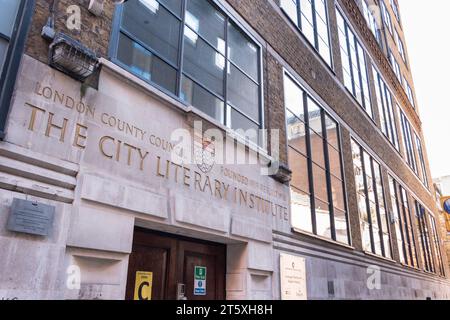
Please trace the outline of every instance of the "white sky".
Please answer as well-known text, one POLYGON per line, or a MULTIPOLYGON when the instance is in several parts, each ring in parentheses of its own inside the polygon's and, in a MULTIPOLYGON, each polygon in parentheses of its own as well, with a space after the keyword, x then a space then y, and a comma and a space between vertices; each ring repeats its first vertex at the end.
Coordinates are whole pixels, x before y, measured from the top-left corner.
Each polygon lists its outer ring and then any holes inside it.
POLYGON ((412 70, 420 114, 423 124, 427 150, 433 178, 450 175, 450 154, 448 144, 450 140, 450 84, 448 80, 450 73, 450 58, 449 23, 450 1, 446 0, 398 0, 404 30, 406 38, 406 44, 412 70))

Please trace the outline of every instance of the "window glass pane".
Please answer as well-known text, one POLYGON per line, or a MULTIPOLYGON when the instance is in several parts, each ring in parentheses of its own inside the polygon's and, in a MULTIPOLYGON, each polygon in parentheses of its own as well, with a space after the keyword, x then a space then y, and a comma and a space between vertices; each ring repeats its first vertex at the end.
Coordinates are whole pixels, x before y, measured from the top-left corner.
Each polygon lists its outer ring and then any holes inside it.
POLYGON ((286 110, 287 124, 287 129, 288 141, 289 145, 293 147, 298 151, 302 152, 305 156, 307 154, 306 143, 306 128, 304 123, 290 112, 291 111, 286 110))
POLYGON ((183 63, 184 71, 200 83, 219 95, 223 96, 224 83, 223 81, 225 65, 225 57, 215 50, 198 36, 193 39, 191 35, 196 35, 192 30, 185 26, 184 39, 184 50, 183 63))
POLYGON ((308 110, 309 124, 310 128, 314 130, 318 134, 322 135, 322 124, 321 113, 321 109, 313 100, 308 97, 308 110))
POLYGON ((340 153, 335 149, 332 146, 328 145, 328 150, 330 166, 330 173, 340 179, 342 179, 341 164, 341 162, 340 153))
POLYGON ((0 0, 0 32, 8 37, 11 37, 18 11, 21 1, 15 0, 0 0))
POLYGON ((257 144, 258 144, 259 140, 259 126, 241 114, 237 111, 233 109, 231 111, 230 127, 235 130, 243 130, 247 133, 246 134, 242 134, 240 135, 247 136, 248 136, 249 140, 257 144))
POLYGON ((338 150, 339 150, 339 142, 337 128, 337 123, 326 114, 325 115, 325 126, 327 133, 327 142, 332 145, 332 146, 338 150))
POLYGON ((318 135, 311 130, 310 131, 311 152, 311 157, 314 162, 323 168, 325 168, 324 146, 324 140, 318 135))
POLYGON ((228 99, 231 104, 253 119, 255 122, 259 122, 259 86, 251 80, 233 65, 229 65, 230 67, 228 77, 228 99))
POLYGON ((333 202, 333 206, 341 210, 341 211, 345 211, 345 197, 343 189, 343 182, 335 177, 332 176, 331 179, 332 188, 333 202))
POLYGON ((336 234, 336 240, 339 242, 343 243, 348 244, 348 233, 347 220, 345 212, 338 209, 339 208, 334 208, 334 215, 336 234))
POLYGON ((289 76, 285 75, 284 78, 284 91, 285 107, 288 109, 303 121, 305 120, 304 117, 303 91, 289 76))
POLYGON ((220 52, 225 56, 225 43, 224 39, 225 25, 225 17, 211 5, 208 1, 202 0, 187 0, 187 6, 185 22, 194 31, 202 36, 220 52))
POLYGON ((294 25, 298 25, 298 18, 297 11, 296 0, 281 0, 280 3, 281 9, 282 7, 292 21, 296 24, 294 25))
MULTIPOLYGON (((182 0, 159 0, 157 1, 165 5, 171 10, 175 13, 180 16, 181 14, 181 6, 182 0)), ((145 2, 153 3, 157 0, 140 0, 138 1, 145 2)))
POLYGON ((177 60, 180 31, 181 24, 179 20, 157 2, 147 0, 146 2, 142 1, 129 1, 124 4, 124 9, 122 23, 122 27, 131 34, 154 50, 163 57, 176 64, 177 60))
POLYGON ((313 173, 314 189, 314 193, 315 197, 327 202, 328 202, 327 185, 326 174, 325 170, 314 164, 313 165, 313 173))
POLYGON ((329 204, 324 202, 319 199, 315 198, 315 211, 316 217, 317 231, 317 235, 322 236, 327 238, 331 238, 331 226, 330 219, 329 204))
POLYGON ((308 166, 307 159, 302 155, 297 152, 291 148, 289 148, 289 161, 292 172, 292 176, 291 185, 292 186, 299 190, 309 193, 309 185, 308 166))
POLYGON ((228 53, 229 59, 235 63, 239 67, 243 70, 255 80, 259 79, 258 78, 258 74, 259 50, 255 43, 249 39, 238 30, 231 22, 228 26, 228 53))
POLYGON ((293 227, 305 231, 312 233, 313 232, 312 227, 312 220, 311 209, 310 198, 309 194, 295 189, 296 188, 291 188, 291 222, 293 227))
POLYGON ((176 85, 176 79, 177 75, 176 70, 144 48, 121 33, 119 37, 118 56, 118 60, 119 60, 130 68, 132 72, 146 80, 151 81, 173 93, 175 93, 176 85))
POLYGON ((0 39, 0 72, 1 72, 5 57, 6 57, 8 46, 8 42, 5 40, 1 38, 0 39))
POLYGON ((224 105, 223 101, 219 99, 207 91, 187 77, 183 76, 182 78, 181 93, 181 98, 188 103, 193 106, 222 123, 224 123, 224 105))

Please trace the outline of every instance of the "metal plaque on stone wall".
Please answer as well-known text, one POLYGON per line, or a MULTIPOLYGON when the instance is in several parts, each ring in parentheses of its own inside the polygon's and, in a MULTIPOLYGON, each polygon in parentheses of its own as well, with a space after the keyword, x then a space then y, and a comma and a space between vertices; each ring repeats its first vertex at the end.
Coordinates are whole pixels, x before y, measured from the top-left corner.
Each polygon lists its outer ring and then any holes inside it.
POLYGON ((35 235, 48 236, 54 220, 55 207, 46 204, 20 199, 14 198, 12 203, 10 215, 7 224, 7 229, 11 231, 31 234, 35 235))

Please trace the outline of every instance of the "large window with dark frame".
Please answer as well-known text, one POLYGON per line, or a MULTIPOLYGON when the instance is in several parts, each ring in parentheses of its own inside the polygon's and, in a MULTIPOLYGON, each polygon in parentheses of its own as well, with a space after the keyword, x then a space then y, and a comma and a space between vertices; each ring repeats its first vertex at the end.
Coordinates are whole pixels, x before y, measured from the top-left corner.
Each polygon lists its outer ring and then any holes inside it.
POLYGON ((293 228, 346 244, 350 244, 346 199, 341 156, 340 131, 337 122, 302 89, 290 75, 284 74, 284 80, 285 102, 288 140, 288 149, 289 165, 293 173, 291 184, 291 220, 293 228))
POLYGON ((381 48, 382 46, 382 35, 381 30, 375 17, 375 14, 372 8, 375 6, 370 6, 367 4, 367 0, 362 0, 363 6, 363 14, 369 27, 376 39, 381 48))
POLYGON ((331 51, 330 46, 327 7, 326 0, 281 0, 280 5, 283 10, 292 21, 318 52, 330 67, 331 65, 331 51))
POLYGON ((404 45, 402 40, 401 39, 400 34, 399 36, 398 32, 396 28, 394 34, 395 35, 395 39, 398 49, 399 52, 405 64, 407 64, 406 55, 404 45))
POLYGON ((395 74, 400 83, 402 83, 402 76, 400 67, 391 49, 387 49, 389 50, 389 60, 395 74))
POLYGON ((192 105, 211 117, 233 129, 259 129, 262 125, 260 47, 239 26, 214 4, 207 0, 137 0, 128 2, 118 7, 118 12, 120 29, 116 35, 118 45, 113 49, 115 61, 144 80, 155 84, 167 92, 177 96, 186 103, 192 105))
POLYGON ((435 264, 432 251, 432 246, 430 234, 428 225, 427 216, 427 212, 423 205, 416 200, 415 201, 415 205, 416 227, 418 231, 418 240, 421 256, 423 263, 424 270, 430 272, 435 272, 435 264))
POLYGON ((412 133, 412 129, 410 123, 407 118, 403 111, 400 111, 400 115, 402 127, 403 136, 405 148, 405 153, 408 165, 409 165, 414 172, 418 175, 418 171, 417 164, 416 154, 414 150, 414 146, 412 133))
POLYGON ((374 79, 374 83, 377 100, 382 132, 395 147, 395 148, 400 151, 397 125, 395 118, 392 95, 383 79, 378 71, 377 71, 373 65, 372 67, 374 79))
POLYGON ((431 240, 430 240, 434 248, 435 255, 436 257, 437 267, 436 272, 439 272, 439 275, 444 276, 445 276, 445 272, 442 255, 441 248, 441 243, 439 239, 436 223, 435 217, 429 213, 428 214, 428 219, 430 227, 431 236, 431 240))
POLYGON ((413 92, 408 82, 404 76, 403 79, 405 91, 407 95, 408 99, 413 107, 414 109, 415 107, 415 102, 413 92))
POLYGON ((388 215, 387 213, 383 182, 380 164, 373 159, 356 141, 352 140, 352 152, 357 196, 363 247, 365 251, 388 258, 392 258, 388 215))
POLYGON ((21 1, 16 0, 12 1, 4 1, 0 1, 1 10, 0 13, 0 75, 2 74, 3 66, 13 34, 16 18, 18 14, 21 5, 21 1))
POLYGON ((396 0, 390 0, 390 3, 393 10, 395 16, 398 22, 400 23, 400 15, 398 6, 396 2, 396 0))
POLYGON ((404 188, 393 178, 389 176, 390 195, 394 212, 395 228, 397 237, 400 260, 400 262, 406 265, 417 268, 418 267, 417 254, 414 237, 413 223, 408 194, 404 188))
POLYGON ((421 169, 421 179, 426 188, 429 188, 429 185, 427 172, 425 164, 424 152, 423 151, 422 142, 420 138, 417 133, 414 133, 417 150, 418 155, 421 169))
POLYGON ((384 2, 384 0, 381 0, 380 2, 382 17, 384 23, 391 35, 393 35, 393 26, 390 14, 384 2))
POLYGON ((371 104, 366 59, 364 50, 357 39, 355 34, 351 29, 349 25, 337 8, 337 14, 338 30, 340 47, 342 64, 344 79, 344 85, 356 99, 370 117, 373 118, 373 112, 371 104))

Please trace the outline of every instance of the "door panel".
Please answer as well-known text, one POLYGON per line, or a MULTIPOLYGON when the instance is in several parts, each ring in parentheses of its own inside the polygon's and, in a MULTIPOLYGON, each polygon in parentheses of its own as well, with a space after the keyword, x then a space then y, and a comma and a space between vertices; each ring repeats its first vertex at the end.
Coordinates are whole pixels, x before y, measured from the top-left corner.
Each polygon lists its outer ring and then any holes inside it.
POLYGON ((177 284, 185 284, 185 295, 188 300, 206 300, 225 299, 225 245, 215 244, 178 237, 152 233, 136 227, 134 235, 132 252, 129 258, 129 263, 126 296, 126 300, 132 300, 134 296, 136 272, 153 272, 152 295, 152 300, 173 300, 177 298, 177 284), (206 295, 194 295, 194 275, 196 266, 206 267, 206 295))

